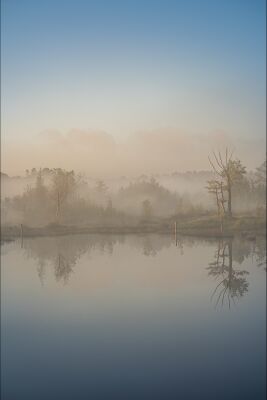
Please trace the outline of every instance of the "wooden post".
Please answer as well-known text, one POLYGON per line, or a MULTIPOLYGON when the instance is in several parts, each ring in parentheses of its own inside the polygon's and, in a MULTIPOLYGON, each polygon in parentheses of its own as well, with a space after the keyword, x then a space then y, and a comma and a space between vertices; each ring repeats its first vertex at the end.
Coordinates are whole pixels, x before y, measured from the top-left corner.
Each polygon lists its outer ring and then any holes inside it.
POLYGON ((21 231, 20 229, 21 235, 21 249, 23 246, 23 224, 20 224, 20 227, 21 231))

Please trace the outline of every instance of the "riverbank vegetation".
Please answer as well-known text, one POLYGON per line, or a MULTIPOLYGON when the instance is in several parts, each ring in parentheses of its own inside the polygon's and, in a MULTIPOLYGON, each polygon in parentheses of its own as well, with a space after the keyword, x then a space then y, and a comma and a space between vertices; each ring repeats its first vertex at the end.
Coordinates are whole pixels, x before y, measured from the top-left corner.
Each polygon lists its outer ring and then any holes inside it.
MULTIPOLYGON (((124 177, 123 184, 111 184, 101 179, 95 180, 76 173, 58 168, 53 169, 45 168, 27 170, 24 178, 16 177, 26 184, 22 191, 9 195, 5 190, 5 183, 13 179, 2 175, 2 195, 1 202, 2 236, 20 235, 22 224, 24 235, 56 234, 94 232, 114 232, 121 233, 154 232, 173 232, 173 224, 177 221, 177 230, 188 234, 217 235, 231 235, 237 233, 249 234, 249 232, 265 233, 266 203, 266 161, 254 171, 247 172, 245 166, 226 149, 225 153, 215 153, 209 158, 212 169, 208 174, 201 190, 195 191, 192 183, 192 190, 184 191, 183 186, 173 189, 170 184, 166 185, 161 177, 150 177, 144 176, 129 180, 124 177)), ((171 174, 172 183, 176 178, 176 174, 171 174)), ((198 173, 194 172, 194 180, 198 173)))

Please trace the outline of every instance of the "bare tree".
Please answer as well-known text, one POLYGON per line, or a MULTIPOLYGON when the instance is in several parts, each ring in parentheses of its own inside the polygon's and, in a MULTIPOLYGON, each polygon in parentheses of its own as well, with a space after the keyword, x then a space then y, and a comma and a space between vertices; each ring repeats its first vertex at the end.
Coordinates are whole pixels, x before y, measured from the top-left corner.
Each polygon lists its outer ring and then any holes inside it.
POLYGON ((207 188, 208 192, 214 195, 215 195, 218 216, 226 214, 225 213, 225 204, 226 200, 224 198, 224 192, 225 186, 224 186, 222 181, 214 180, 208 180, 207 183, 206 190, 207 188))
POLYGON ((232 158, 233 154, 233 151, 229 154, 228 148, 226 148, 224 157, 219 150, 217 154, 213 151, 213 161, 209 156, 209 161, 214 171, 219 178, 220 176, 220 183, 221 193, 224 203, 224 198, 223 193, 225 189, 227 196, 227 214, 230 218, 232 215, 232 187, 237 181, 241 180, 246 171, 245 167, 241 163, 241 161, 237 159, 233 160, 232 158))

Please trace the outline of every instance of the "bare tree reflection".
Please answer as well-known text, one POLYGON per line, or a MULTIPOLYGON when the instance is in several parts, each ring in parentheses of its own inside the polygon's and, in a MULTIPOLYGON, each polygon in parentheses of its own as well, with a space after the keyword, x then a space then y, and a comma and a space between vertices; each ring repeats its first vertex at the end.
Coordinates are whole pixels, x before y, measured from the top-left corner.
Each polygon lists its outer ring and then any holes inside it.
POLYGON ((259 240, 254 244, 252 253, 252 257, 256 256, 255 257, 257 266, 264 269, 266 272, 266 265, 267 261, 266 252, 266 242, 264 237, 263 239, 259 240))
POLYGON ((220 280, 220 281, 215 288, 211 296, 212 302, 215 298, 215 307, 217 307, 220 303, 222 307, 226 302, 230 310, 232 301, 235 305, 235 301, 241 298, 244 294, 248 292, 248 283, 245 277, 250 273, 245 270, 234 269, 233 264, 233 240, 228 240, 226 241, 220 241, 215 255, 215 260, 209 264, 208 271, 208 275, 220 280))

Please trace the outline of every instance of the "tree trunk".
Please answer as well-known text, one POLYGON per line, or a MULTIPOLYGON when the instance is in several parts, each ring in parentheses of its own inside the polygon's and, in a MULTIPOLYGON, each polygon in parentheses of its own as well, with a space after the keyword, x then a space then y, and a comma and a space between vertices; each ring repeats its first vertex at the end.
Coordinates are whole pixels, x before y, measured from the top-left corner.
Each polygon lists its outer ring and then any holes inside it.
POLYGON ((220 215, 220 208, 218 195, 218 191, 217 188, 215 192, 216 196, 217 209, 217 213, 219 217, 220 215))
POLYGON ((228 201, 228 216, 231 217, 232 217, 232 192, 231 192, 232 190, 231 183, 229 178, 227 178, 228 182, 227 183, 228 201))
POLYGON ((221 193, 222 203, 223 213, 225 216, 225 202, 223 190, 223 185, 221 182, 220 187, 221 193))

